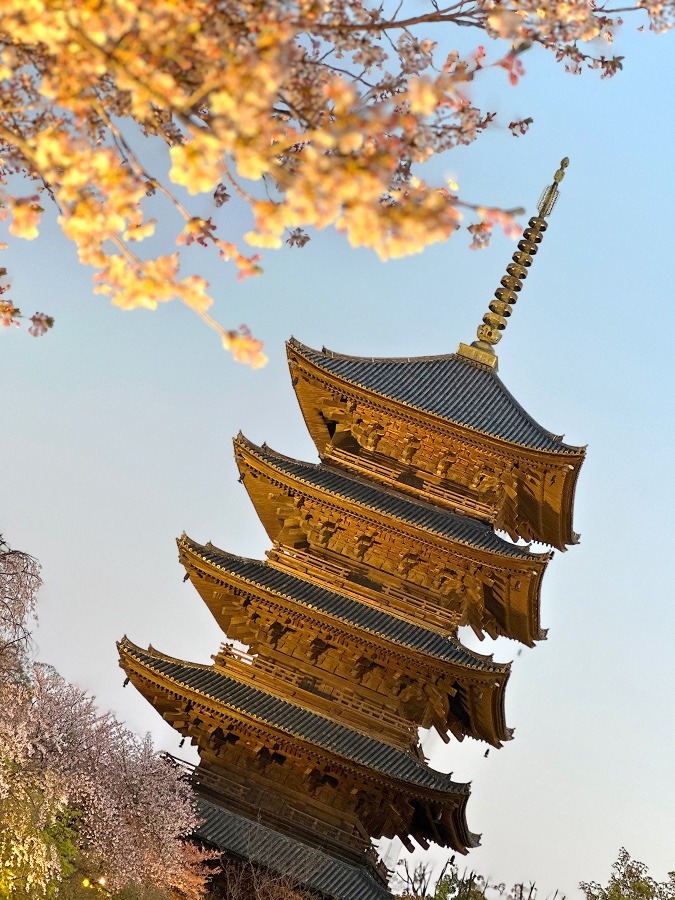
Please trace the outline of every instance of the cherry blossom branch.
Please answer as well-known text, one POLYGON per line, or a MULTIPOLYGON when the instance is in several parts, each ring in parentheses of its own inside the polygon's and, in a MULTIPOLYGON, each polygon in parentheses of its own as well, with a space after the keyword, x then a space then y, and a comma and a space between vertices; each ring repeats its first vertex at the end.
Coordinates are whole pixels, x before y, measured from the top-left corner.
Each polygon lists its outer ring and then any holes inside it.
POLYGON ((113 122, 100 102, 95 106, 110 131, 114 141, 120 148, 120 152, 133 168, 136 175, 146 181, 153 191, 158 191, 167 198, 186 221, 190 221, 193 217, 190 213, 178 199, 161 181, 150 175, 135 152, 130 146, 120 129, 113 122))
MULTIPOLYGON (((470 25, 477 24, 481 17, 485 15, 477 5, 473 11, 460 13, 464 16, 475 17, 476 22, 471 18, 464 20, 458 19, 459 12, 465 4, 461 2, 442 10, 398 20, 392 19, 381 21, 374 20, 366 23, 352 22, 342 22, 326 24, 312 22, 311 31, 321 33, 336 33, 366 31, 372 33, 393 30, 402 30, 422 24, 447 23, 462 25, 470 25)), ((299 31, 302 27, 302 23, 295 23, 299 31)))
MULTIPOLYGON (((464 90, 484 69, 502 67, 514 86, 524 73, 519 53, 533 43, 553 51, 568 69, 599 68, 603 76, 615 74, 622 62, 584 48, 599 36, 610 40, 616 22, 584 0, 514 9, 509 5, 468 0, 436 2, 428 13, 405 16, 406 4, 398 0, 386 14, 382 7, 366 10, 360 0, 337 0, 329 7, 302 4, 294 21, 284 4, 261 4, 252 0, 208 0, 196 5, 143 0, 128 5, 104 0, 83 12, 79 5, 47 4, 39 17, 26 16, 22 0, 8 0, 3 8, 3 89, 0 95, 0 139, 3 143, 0 173, 41 179, 62 210, 59 221, 64 234, 76 244, 81 261, 95 268, 96 289, 122 308, 149 307, 177 298, 198 313, 236 356, 262 358, 259 345, 245 330, 229 331, 213 321, 208 283, 198 276, 180 275, 181 249, 149 259, 130 250, 153 233, 156 220, 144 218, 148 193, 160 193, 184 221, 176 245, 210 247, 236 266, 239 278, 260 273, 260 258, 216 237, 214 221, 196 214, 173 186, 184 187, 189 195, 212 195, 217 208, 227 201, 229 185, 251 211, 256 225, 240 239, 253 247, 302 246, 310 229, 337 228, 354 246, 370 248, 383 259, 402 256, 448 238, 458 229, 464 210, 472 213, 474 246, 484 246, 494 224, 512 230, 515 212, 463 202, 444 186, 420 182, 415 167, 457 145, 470 143, 493 122, 494 115, 473 107, 464 90), (465 57, 440 46, 438 33, 426 38, 418 29, 437 23, 476 27, 510 42, 512 50, 488 65, 483 47, 465 57), (127 129, 165 140, 171 165, 167 179, 151 177, 127 129)), ((37 197, 7 197, 12 236, 35 238, 41 211, 37 197)), ((644 0, 654 29, 668 27, 670 8, 660 0, 644 0)), ((524 117, 507 125, 513 136, 525 134, 532 118, 524 117)), ((16 307, 4 300, 5 319, 16 320, 16 307)))

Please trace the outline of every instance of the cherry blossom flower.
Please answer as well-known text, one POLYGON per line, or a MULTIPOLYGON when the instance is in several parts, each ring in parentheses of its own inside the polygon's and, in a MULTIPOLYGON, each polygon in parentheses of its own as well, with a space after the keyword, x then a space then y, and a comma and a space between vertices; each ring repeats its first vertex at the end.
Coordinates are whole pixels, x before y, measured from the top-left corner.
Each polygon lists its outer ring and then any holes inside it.
POLYGON ((517 120, 510 122, 508 127, 512 134, 517 137, 526 133, 533 121, 532 117, 528 117, 523 119, 517 120))
POLYGON ((514 53, 510 53, 496 64, 505 69, 509 76, 509 81, 511 85, 516 86, 519 80, 525 73, 523 65, 520 59, 514 53))
POLYGON ((54 322, 53 318, 43 313, 36 313, 31 318, 32 325, 28 330, 29 334, 36 337, 44 334, 53 326, 54 322))
POLYGON ((267 358, 263 352, 263 346, 262 342, 253 338, 246 326, 240 326, 239 332, 230 331, 223 336, 223 341, 225 348, 229 350, 237 362, 243 363, 249 365, 253 368, 260 368, 266 364, 267 358))
MULTIPOLYGON (((587 67, 607 78, 621 69, 622 59, 606 52, 618 22, 589 0, 476 0, 411 16, 403 4, 389 7, 360 0, 257 2, 253 0, 144 0, 69 4, 4 0, 0 44, 0 218, 10 215, 9 237, 35 240, 45 198, 57 203, 62 232, 76 244, 80 262, 95 268, 95 290, 123 309, 150 308, 178 298, 219 333, 225 346, 259 362, 260 353, 245 354, 223 326, 203 313, 214 298, 207 283, 186 280, 182 269, 184 254, 208 247, 237 268, 238 279, 261 273, 261 258, 246 247, 302 247, 307 228, 337 228, 353 246, 369 248, 383 259, 419 252, 427 245, 450 238, 469 205, 437 184, 413 183, 430 157, 475 140, 496 121, 495 112, 477 109, 468 99, 469 84, 491 67, 504 68, 513 86, 525 75, 521 55, 533 44, 543 47, 572 72, 587 67), (234 195, 250 209, 255 221, 225 245, 217 236, 202 194, 219 210, 234 195), (511 42, 511 51, 493 63, 483 46, 463 57, 444 38, 462 25, 511 42), (156 223, 147 213, 148 196, 160 222, 178 221, 174 247, 146 251, 156 223), (152 170, 163 147, 169 175, 159 179, 152 170), (22 174, 35 186, 30 197, 16 192, 22 174), (153 139, 152 153, 142 144, 141 135, 153 139), (434 39, 424 30, 435 25, 434 39)), ((639 0, 655 31, 673 25, 672 2, 639 0)), ((524 117, 508 127, 520 135, 531 121, 524 117)))
POLYGON ((12 300, 0 300, 0 319, 4 327, 8 327, 11 325, 15 325, 16 327, 20 327, 20 322, 18 321, 21 316, 21 310, 14 306, 12 300))
POLYGON ((98 711, 93 697, 63 679, 53 668, 29 663, 30 636, 40 579, 38 563, 27 554, 10 549, 0 536, 0 695, 3 704, 0 719, 0 894, 13 900, 29 900, 55 894, 55 888, 67 874, 66 867, 76 865, 77 878, 87 877, 94 883, 103 876, 110 890, 151 884, 168 898, 175 887, 186 900, 202 898, 208 872, 202 864, 212 856, 196 847, 186 849, 185 839, 198 825, 191 786, 173 761, 155 752, 149 739, 134 736, 109 713, 98 711), (72 820, 78 823, 71 835, 78 854, 63 859, 56 838, 72 820))

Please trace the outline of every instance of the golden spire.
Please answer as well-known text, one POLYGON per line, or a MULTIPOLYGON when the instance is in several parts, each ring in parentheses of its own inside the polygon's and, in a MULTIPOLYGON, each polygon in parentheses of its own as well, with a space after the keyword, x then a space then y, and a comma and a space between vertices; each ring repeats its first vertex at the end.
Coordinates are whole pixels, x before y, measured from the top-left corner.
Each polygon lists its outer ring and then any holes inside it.
POLYGON ((460 344, 457 354, 497 368, 497 356, 493 348, 499 341, 512 311, 512 305, 516 303, 522 283, 527 276, 529 267, 548 226, 545 220, 552 211, 559 195, 558 186, 564 177, 569 161, 567 157, 562 160, 554 176, 552 184, 545 188, 537 205, 539 215, 531 218, 518 245, 518 250, 512 255, 512 261, 507 267, 507 273, 501 278, 501 285, 495 292, 495 297, 489 305, 489 310, 483 317, 482 323, 477 330, 477 340, 470 345, 460 344))

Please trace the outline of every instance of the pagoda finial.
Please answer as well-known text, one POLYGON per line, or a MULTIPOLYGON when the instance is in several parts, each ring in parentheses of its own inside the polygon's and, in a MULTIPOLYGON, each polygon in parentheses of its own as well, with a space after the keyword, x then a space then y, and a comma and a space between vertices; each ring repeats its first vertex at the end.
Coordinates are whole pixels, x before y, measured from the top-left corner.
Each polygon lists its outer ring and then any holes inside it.
POLYGON ((552 183, 544 189, 537 205, 539 215, 530 219, 511 261, 489 306, 489 311, 483 316, 483 320, 477 331, 477 340, 470 345, 460 344, 458 354, 497 368, 497 358, 494 348, 501 338, 501 333, 505 328, 512 309, 532 261, 548 225, 545 219, 552 211, 559 195, 558 186, 563 179, 570 160, 565 156, 554 176, 552 183))

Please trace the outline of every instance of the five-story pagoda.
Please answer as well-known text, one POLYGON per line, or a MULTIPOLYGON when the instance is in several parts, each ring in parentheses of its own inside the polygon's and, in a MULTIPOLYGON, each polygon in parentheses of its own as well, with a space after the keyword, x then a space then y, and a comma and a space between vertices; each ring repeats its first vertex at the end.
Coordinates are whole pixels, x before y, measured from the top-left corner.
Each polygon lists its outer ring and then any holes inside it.
POLYGON ((528 645, 544 638, 539 615, 540 582, 551 555, 517 542, 520 537, 562 549, 578 540, 572 529, 573 492, 584 453, 539 426, 499 381, 495 348, 540 243, 567 164, 565 159, 525 231, 472 345, 461 344, 456 354, 412 359, 370 359, 314 350, 290 340, 287 350, 293 386, 321 463, 304 463, 238 436, 233 444, 242 482, 273 544, 265 561, 242 558, 183 536, 178 541, 180 561, 226 637, 248 648, 245 653, 224 642, 211 665, 191 663, 120 641, 121 664, 130 680, 169 723, 198 746, 201 760, 194 776, 204 822, 197 835, 225 852, 291 876, 323 896, 343 900, 387 898, 386 874, 371 848, 371 839, 398 836, 407 848, 433 843, 464 853, 479 842, 465 821, 469 787, 427 766, 418 741, 418 728, 434 728, 445 741, 470 737, 498 747, 512 736, 504 717, 504 694, 510 666, 464 648, 456 637, 459 626, 469 625, 477 635, 506 636, 528 645))

